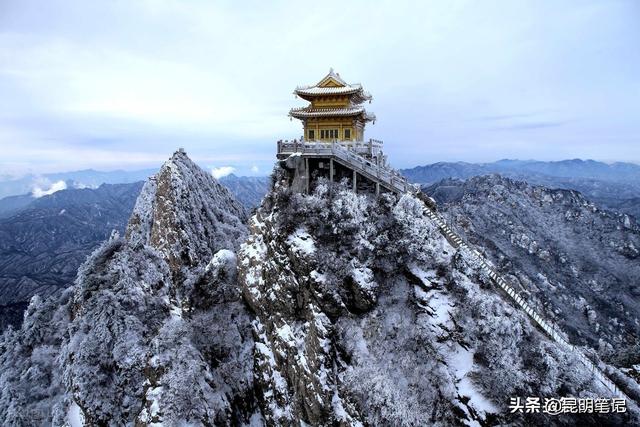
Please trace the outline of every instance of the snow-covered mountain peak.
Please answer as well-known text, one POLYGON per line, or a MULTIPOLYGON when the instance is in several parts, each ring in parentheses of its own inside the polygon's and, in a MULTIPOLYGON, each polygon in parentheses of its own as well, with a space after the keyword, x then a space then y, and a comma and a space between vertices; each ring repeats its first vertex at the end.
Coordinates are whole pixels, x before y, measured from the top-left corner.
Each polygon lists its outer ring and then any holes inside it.
POLYGON ((245 236, 246 213, 244 207, 212 176, 196 165, 182 150, 178 150, 143 187, 128 225, 126 235, 132 245, 149 245, 162 253, 167 259, 172 270, 177 271, 181 267, 191 267, 211 259, 214 253, 221 249, 236 250, 245 236))
MULTIPOLYGON (((269 425, 546 425, 550 417, 542 413, 510 413, 509 397, 607 397, 607 391, 571 350, 549 339, 527 316, 502 295, 470 252, 455 247, 443 235, 421 201, 412 195, 354 193, 345 183, 329 183, 319 178, 310 195, 295 191, 294 174, 283 161, 274 168, 273 187, 246 227, 244 210, 212 176, 197 166, 180 150, 145 184, 123 238, 115 234, 88 258, 79 271, 75 286, 48 299, 34 298, 20 330, 7 332, 0 342, 0 419, 11 425, 64 425, 82 421, 87 425, 269 425)), ((624 414, 580 415, 583 425, 637 423, 636 412, 624 414)), ((491 182, 486 204, 511 200, 509 183, 491 182)), ((556 416, 551 422, 567 426, 577 419, 573 414, 556 416)))
MULTIPOLYGON (((424 212, 424 203, 412 196, 356 194, 344 185, 319 180, 311 194, 297 193, 285 161, 273 176, 276 184, 250 222, 250 235, 238 254, 239 280, 245 299, 255 314, 254 326, 256 383, 262 413, 269 425, 288 425, 303 421, 312 425, 465 425, 546 424, 549 418, 541 414, 512 414, 508 407, 510 397, 604 396, 609 393, 579 361, 577 355, 551 340, 495 287, 476 259, 449 244, 434 222, 424 212)), ((494 197, 507 196, 508 185, 495 176, 489 189, 494 197)), ((587 424, 601 424, 601 418, 586 416, 581 419, 587 424)), ((558 424, 571 424, 571 417, 554 418, 558 424)))
POLYGON ((75 425, 81 421, 86 425, 177 425, 236 424, 248 421, 255 409, 252 384, 252 340, 249 316, 235 282, 236 258, 234 252, 247 233, 245 211, 223 186, 179 151, 145 184, 137 201, 124 238, 114 235, 93 253, 80 268, 74 287, 45 301, 34 298, 20 330, 7 333, 0 344, 0 385, 0 419, 9 425, 75 425), (37 364, 40 375, 27 375, 37 364))

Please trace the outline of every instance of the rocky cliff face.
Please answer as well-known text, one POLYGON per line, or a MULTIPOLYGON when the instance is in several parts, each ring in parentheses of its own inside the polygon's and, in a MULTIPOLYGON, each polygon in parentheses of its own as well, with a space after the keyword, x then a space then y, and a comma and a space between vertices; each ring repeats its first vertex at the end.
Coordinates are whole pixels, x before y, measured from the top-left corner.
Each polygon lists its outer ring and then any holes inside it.
POLYGON ((253 343, 249 327, 250 318, 236 286, 235 251, 247 234, 244 210, 220 184, 190 161, 183 152, 178 152, 166 163, 155 177, 145 184, 128 226, 125 238, 114 236, 95 251, 79 271, 76 283, 59 297, 43 301, 36 297, 29 307, 22 329, 5 333, 1 346, 0 418, 10 425, 61 425, 81 418, 87 425, 140 425, 189 423, 204 425, 248 422, 254 412, 252 357, 253 343))
MULTIPOLYGON (((385 197, 379 201, 334 185, 320 184, 313 195, 303 196, 290 191, 286 172, 278 172, 275 187, 250 222, 251 234, 239 253, 239 276, 244 295, 256 316, 253 326, 255 341, 255 368, 257 397, 265 420, 272 425, 296 424, 301 420, 314 425, 448 425, 518 423, 548 424, 551 420, 540 414, 523 416, 508 411, 509 396, 595 396, 608 394, 575 359, 533 327, 524 315, 499 296, 473 262, 451 247, 422 213, 423 205, 411 196, 385 197)), ((581 421, 590 424, 623 422, 626 415, 618 418, 581 416, 581 421)), ((577 421, 569 416, 554 418, 551 423, 570 424, 577 421)))
MULTIPOLYGON (((450 246, 423 212, 423 203, 408 194, 402 197, 355 194, 342 185, 319 182, 311 196, 292 191, 293 178, 285 168, 275 168, 273 188, 246 227, 244 210, 216 180, 193 164, 183 152, 177 152, 142 189, 124 237, 113 235, 80 268, 75 285, 56 297, 32 299, 21 329, 9 329, 0 340, 0 418, 10 425, 155 425, 424 425, 573 424, 578 421, 587 425, 638 423, 636 412, 602 417, 591 415, 549 417, 543 414, 510 414, 509 397, 609 397, 607 390, 569 353, 545 337, 521 312, 499 295, 473 260, 450 246)), ((634 381, 619 372, 631 388, 634 381)))
POLYGON ((505 274, 536 302, 539 310, 562 326, 569 334, 572 342, 596 348, 602 357, 619 366, 629 368, 640 363, 640 350, 637 345, 640 338, 640 228, 633 216, 603 210, 575 191, 546 189, 494 175, 473 178, 466 181, 446 180, 425 189, 441 202, 441 209, 467 239, 483 249, 505 274))

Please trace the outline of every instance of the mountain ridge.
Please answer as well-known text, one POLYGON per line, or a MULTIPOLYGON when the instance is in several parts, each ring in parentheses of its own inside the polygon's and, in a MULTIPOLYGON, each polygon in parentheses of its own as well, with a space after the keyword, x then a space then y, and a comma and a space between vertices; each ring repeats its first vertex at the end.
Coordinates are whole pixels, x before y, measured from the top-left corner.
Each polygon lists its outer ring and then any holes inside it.
POLYGON ((247 312, 235 287, 235 251, 246 233, 244 208, 209 174, 200 169, 179 150, 143 188, 134 208, 124 236, 114 234, 95 251, 80 268, 74 286, 45 300, 37 296, 32 299, 21 329, 4 333, 0 347, 0 418, 11 424, 66 424, 73 415, 89 425, 151 425, 163 422, 170 425, 207 419, 216 424, 247 422, 254 411, 251 382, 252 369, 249 359, 252 340, 247 312), (25 376, 35 362, 43 375, 25 376))
POLYGON ((623 212, 640 217, 640 166, 632 163, 618 162, 611 164, 589 160, 574 159, 554 162, 508 160, 479 164, 460 162, 451 163, 443 162, 401 170, 410 181, 426 186, 449 178, 468 179, 473 177, 497 173, 503 176, 536 185, 541 185, 547 187, 580 191, 589 199, 609 209, 623 212))
MULTIPOLYGON (((575 353, 549 339, 527 316, 501 296, 475 259, 451 245, 424 211, 425 205, 413 195, 354 193, 346 183, 332 183, 320 178, 309 195, 295 191, 295 175, 284 160, 275 166, 271 189, 250 219, 241 203, 215 179, 178 150, 142 187, 124 234, 114 233, 81 266, 73 286, 47 298, 33 297, 20 329, 9 328, 0 339, 0 418, 12 424, 66 424, 73 415, 90 425, 293 425, 435 425, 574 424, 578 415, 517 414, 509 410, 510 396, 573 396, 583 398, 609 396, 608 390, 582 364, 575 353)), ((579 414, 584 425, 620 425, 640 422, 632 405, 624 414, 579 414)), ((624 370, 605 365, 629 395, 640 396, 640 388, 624 370)), ((501 194, 511 205, 528 192, 516 193, 512 202, 507 185, 490 183, 487 198, 494 203, 501 194)), ((589 353, 600 364, 597 352, 589 353)))

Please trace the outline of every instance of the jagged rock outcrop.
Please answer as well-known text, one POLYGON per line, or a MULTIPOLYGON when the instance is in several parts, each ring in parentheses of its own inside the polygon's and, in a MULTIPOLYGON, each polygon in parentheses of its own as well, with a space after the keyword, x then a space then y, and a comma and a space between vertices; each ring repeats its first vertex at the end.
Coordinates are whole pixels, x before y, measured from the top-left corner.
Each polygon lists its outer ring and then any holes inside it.
MULTIPOLYGON (((552 342, 496 290, 476 261, 451 246, 423 212, 424 204, 412 196, 355 194, 343 185, 317 181, 313 194, 301 195, 290 187, 297 184, 290 169, 275 167, 272 189, 246 227, 244 210, 219 183, 179 151, 145 184, 123 237, 115 234, 88 258, 80 269, 75 284, 54 298, 33 297, 20 330, 9 329, 0 340, 0 418, 8 425, 153 425, 327 425, 569 425, 638 424, 637 413, 597 415, 558 415, 509 413, 510 397, 609 397, 609 393, 582 365, 574 354, 552 342)), ((628 391, 640 392, 633 377, 615 370, 616 379, 628 391)))
MULTIPOLYGON (((144 182, 128 184, 104 184, 97 188, 70 188, 39 198, 34 198, 31 194, 0 199, 0 332, 10 324, 20 328, 24 312, 32 296, 36 295, 45 298, 70 286, 74 281, 78 268, 95 249, 116 230, 123 235, 144 182)), ((256 207, 266 192, 269 182, 268 177, 237 177, 232 175, 224 177, 219 181, 248 209, 256 207)), ((206 218, 198 218, 195 209, 192 218, 185 218, 182 224, 172 223, 176 228, 206 222, 206 218)), ((231 223, 201 242, 206 245, 211 238, 221 241, 227 239, 225 227, 229 228, 231 223)), ((205 181, 187 183, 189 189, 208 188, 205 181)), ((167 228, 155 227, 156 241, 167 228)), ((181 195, 184 199, 179 203, 190 203, 189 195, 181 195)), ((234 202, 228 209, 238 212, 238 207, 234 202)), ((146 187, 155 190, 155 180, 146 187)), ((217 197, 214 193, 206 196, 217 197)), ((199 233, 198 229, 189 231, 199 233)), ((219 213, 210 213, 215 217, 219 213)))
MULTIPOLYGON (((574 355, 546 338, 522 313, 495 292, 477 264, 450 246, 422 211, 424 205, 412 196, 375 198, 354 193, 336 184, 318 184, 313 195, 303 196, 290 190, 291 177, 281 168, 275 174, 275 187, 250 222, 251 234, 239 253, 239 275, 245 297, 257 317, 254 322, 256 391, 262 412, 269 425, 298 424, 301 420, 312 425, 444 425, 487 424, 573 424, 577 416, 560 416, 552 419, 542 414, 509 414, 509 397, 607 396, 608 392, 583 368, 574 355)), ((637 419, 635 414, 600 417, 581 414, 580 421, 586 424, 622 423, 637 419)))
POLYGON ((597 349, 602 357, 619 366, 629 368, 634 365, 640 365, 640 353, 637 344, 640 339, 640 228, 633 216, 602 209, 575 191, 546 189, 495 175, 490 175, 466 180, 445 180, 425 190, 441 201, 440 209, 466 238, 484 250, 499 268, 537 304, 539 311, 562 326, 569 335, 572 342, 597 349))
POLYGON ((75 285, 57 298, 32 300, 21 330, 9 330, 3 337, 0 356, 1 375, 0 418, 10 425, 61 425, 80 418, 87 425, 180 425, 185 423, 201 425, 228 425, 248 422, 254 414, 251 320, 236 284, 236 250, 247 234, 245 210, 218 182, 191 162, 183 152, 177 152, 143 188, 128 226, 125 239, 115 235, 96 250, 80 269, 75 285))

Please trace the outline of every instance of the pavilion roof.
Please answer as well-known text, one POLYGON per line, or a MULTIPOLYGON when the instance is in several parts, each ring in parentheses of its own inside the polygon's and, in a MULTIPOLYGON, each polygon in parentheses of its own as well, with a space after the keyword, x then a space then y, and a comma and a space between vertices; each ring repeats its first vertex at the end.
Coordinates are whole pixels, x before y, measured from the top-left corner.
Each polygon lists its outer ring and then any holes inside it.
POLYGON ((339 117, 362 116, 365 121, 375 121, 375 115, 366 111, 363 106, 356 106, 337 108, 313 108, 309 106, 307 107, 294 108, 290 110, 289 115, 296 118, 301 119, 320 117, 339 117))
POLYGON ((360 83, 350 84, 347 83, 336 73, 331 68, 329 73, 315 85, 299 86, 295 89, 294 93, 304 99, 309 100, 319 96, 342 95, 351 95, 351 101, 355 104, 359 104, 373 98, 368 92, 364 91, 360 83))

